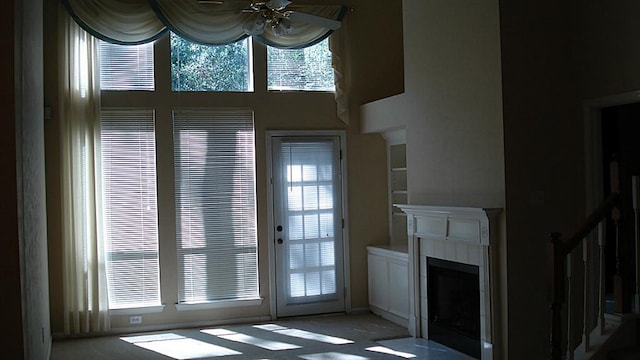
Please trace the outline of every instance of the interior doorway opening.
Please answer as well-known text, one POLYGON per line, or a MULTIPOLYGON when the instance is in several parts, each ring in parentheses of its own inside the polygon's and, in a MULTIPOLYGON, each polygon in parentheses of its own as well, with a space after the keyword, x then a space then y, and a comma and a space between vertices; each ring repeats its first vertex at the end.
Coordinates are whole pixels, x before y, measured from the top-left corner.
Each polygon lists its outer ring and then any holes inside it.
POLYGON ((620 211, 620 219, 616 225, 610 216, 606 219, 605 268, 606 279, 605 283, 607 298, 607 312, 614 313, 630 313, 637 305, 635 299, 636 281, 635 277, 636 261, 636 254, 634 213, 632 195, 632 177, 640 174, 640 142, 638 138, 640 134, 640 102, 609 106, 601 108, 602 189, 605 198, 610 195, 611 190, 610 167, 611 162, 615 161, 618 167, 621 196, 620 211))

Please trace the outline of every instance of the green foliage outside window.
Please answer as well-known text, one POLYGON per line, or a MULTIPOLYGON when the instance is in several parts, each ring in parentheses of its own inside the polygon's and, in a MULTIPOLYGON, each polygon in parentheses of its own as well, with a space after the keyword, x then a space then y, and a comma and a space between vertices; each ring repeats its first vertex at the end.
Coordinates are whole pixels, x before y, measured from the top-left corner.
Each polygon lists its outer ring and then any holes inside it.
MULTIPOLYGON (((171 32, 171 57, 172 87, 173 91, 193 91, 247 92, 252 91, 250 62, 249 55, 249 43, 247 39, 230 44, 222 45, 202 45, 190 42, 171 32)), ((268 46, 267 55, 267 81, 269 90, 318 91, 334 91, 334 73, 331 65, 332 57, 328 47, 328 38, 315 45, 301 49, 279 49, 268 46)))
POLYGON ((250 71, 248 52, 248 39, 225 45, 203 45, 192 43, 171 32, 171 55, 172 87, 173 91, 232 91, 243 92, 250 91, 249 77, 250 71))
POLYGON ((292 90, 315 91, 335 91, 334 76, 332 65, 332 58, 331 53, 328 47, 328 38, 318 44, 302 49, 280 49, 268 47, 267 57, 268 75, 268 90, 292 90))

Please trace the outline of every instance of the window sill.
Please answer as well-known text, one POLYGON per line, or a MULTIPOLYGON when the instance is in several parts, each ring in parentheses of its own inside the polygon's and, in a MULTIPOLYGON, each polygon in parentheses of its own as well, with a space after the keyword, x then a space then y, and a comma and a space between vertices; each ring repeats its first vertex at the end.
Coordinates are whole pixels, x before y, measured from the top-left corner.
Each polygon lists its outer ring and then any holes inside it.
POLYGON ((252 306, 256 306, 262 304, 264 298, 254 298, 256 299, 236 300, 231 300, 215 301, 200 303, 180 303, 175 305, 178 311, 205 310, 211 309, 228 308, 235 307, 252 306))
POLYGON ((128 308, 110 309, 109 314, 110 316, 131 315, 145 314, 152 313, 160 313, 164 311, 164 305, 160 305, 158 306, 136 307, 132 308, 128 308))

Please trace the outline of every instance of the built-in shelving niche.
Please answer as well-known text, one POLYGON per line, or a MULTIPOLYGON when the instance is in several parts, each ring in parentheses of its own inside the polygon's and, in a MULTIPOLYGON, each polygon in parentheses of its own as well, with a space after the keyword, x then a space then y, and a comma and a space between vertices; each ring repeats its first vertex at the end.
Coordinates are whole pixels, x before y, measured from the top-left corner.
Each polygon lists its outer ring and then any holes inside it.
POLYGON ((387 142, 389 195, 390 217, 390 245, 406 246, 407 240, 406 225, 407 227, 407 219, 406 214, 392 204, 408 204, 407 179, 407 171, 405 129, 400 129, 385 133, 385 138, 387 142))

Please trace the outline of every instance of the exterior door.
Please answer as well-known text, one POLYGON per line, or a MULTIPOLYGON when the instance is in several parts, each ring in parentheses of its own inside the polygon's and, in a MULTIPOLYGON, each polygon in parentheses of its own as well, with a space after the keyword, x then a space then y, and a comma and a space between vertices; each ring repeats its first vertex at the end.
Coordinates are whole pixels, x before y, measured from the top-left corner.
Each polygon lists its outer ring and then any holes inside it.
POLYGON ((342 181, 339 136, 273 136, 272 144, 273 203, 274 207, 273 222, 275 255, 277 316, 292 316, 345 311, 344 286, 342 192, 342 181))

